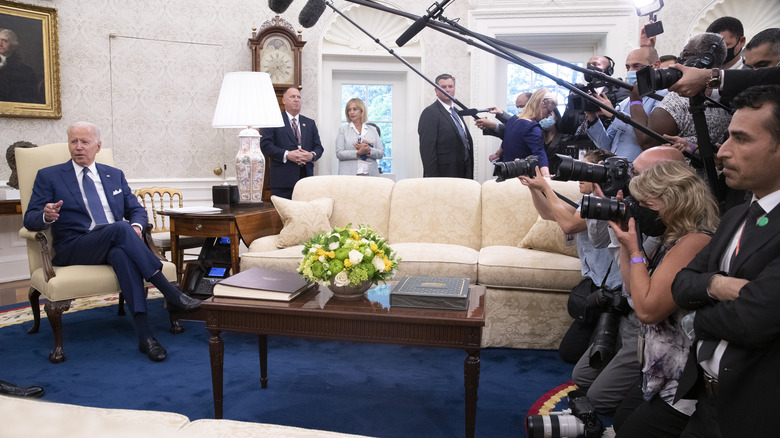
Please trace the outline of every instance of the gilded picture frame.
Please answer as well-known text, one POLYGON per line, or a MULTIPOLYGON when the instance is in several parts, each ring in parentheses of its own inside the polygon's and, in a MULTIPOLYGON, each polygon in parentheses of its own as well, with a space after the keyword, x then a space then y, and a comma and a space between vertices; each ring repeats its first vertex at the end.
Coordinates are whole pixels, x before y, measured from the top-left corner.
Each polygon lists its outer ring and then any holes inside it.
POLYGON ((57 119, 62 118, 57 9, 30 5, 4 0, 0 0, 0 68, 0 117, 50 118, 57 119))

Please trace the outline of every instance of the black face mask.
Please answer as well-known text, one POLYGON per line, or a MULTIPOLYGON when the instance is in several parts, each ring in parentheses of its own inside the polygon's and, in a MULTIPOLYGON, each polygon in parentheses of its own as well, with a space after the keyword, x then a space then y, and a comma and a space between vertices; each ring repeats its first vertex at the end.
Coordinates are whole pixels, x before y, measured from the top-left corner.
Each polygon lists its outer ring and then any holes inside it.
POLYGON ((660 220, 658 211, 642 206, 637 206, 636 216, 634 216, 639 226, 639 231, 644 235, 655 237, 663 235, 666 230, 666 225, 660 220))
POLYGON ((727 63, 734 59, 737 55, 735 52, 736 44, 734 47, 728 48, 727 49, 727 54, 724 63, 727 63))

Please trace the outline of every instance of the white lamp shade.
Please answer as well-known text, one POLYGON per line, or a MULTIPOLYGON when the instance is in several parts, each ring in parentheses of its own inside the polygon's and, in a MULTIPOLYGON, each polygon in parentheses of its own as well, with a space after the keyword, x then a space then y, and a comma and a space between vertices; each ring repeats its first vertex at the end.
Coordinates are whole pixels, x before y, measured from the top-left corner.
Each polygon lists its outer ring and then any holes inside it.
POLYGON ((270 77, 267 73, 259 72, 230 72, 225 74, 222 84, 212 123, 213 128, 242 128, 253 127, 257 128, 272 127, 280 127, 284 125, 280 110, 270 77))

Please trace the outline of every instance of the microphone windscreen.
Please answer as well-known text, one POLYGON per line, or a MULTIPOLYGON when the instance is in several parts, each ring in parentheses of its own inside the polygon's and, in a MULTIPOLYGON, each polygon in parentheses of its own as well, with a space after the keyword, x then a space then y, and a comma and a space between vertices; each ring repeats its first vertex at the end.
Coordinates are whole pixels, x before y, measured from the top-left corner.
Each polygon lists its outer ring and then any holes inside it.
POLYGON ((285 12, 291 4, 293 0, 269 0, 269 9, 278 14, 285 12))
POLYGON ((304 6, 299 15, 299 24, 305 28, 310 28, 314 26, 326 9, 326 3, 322 0, 309 0, 305 6, 304 6))
POLYGON ((425 28, 428 21, 429 21, 429 17, 426 15, 417 19, 396 41, 396 46, 401 47, 411 40, 415 36, 419 33, 425 28))

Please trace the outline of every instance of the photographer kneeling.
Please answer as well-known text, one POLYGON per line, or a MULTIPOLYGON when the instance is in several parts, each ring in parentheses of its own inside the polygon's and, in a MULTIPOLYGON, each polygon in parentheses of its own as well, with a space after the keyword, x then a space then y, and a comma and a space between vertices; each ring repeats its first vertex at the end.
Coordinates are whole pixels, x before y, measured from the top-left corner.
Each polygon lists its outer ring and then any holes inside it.
MULTIPOLYGON (((611 297, 616 294, 619 300, 622 279, 619 270, 607 248, 596 249, 588 238, 586 219, 581 218, 578 209, 558 198, 544 178, 538 177, 519 176, 520 181, 530 189, 535 208, 543 219, 556 221, 564 233, 576 235, 577 252, 581 262, 583 280, 572 290, 569 301, 569 314, 575 319, 563 339, 559 348, 559 352, 563 360, 570 363, 576 363, 588 347, 600 314, 612 305, 611 297)), ((585 155, 584 160, 591 163, 598 163, 613 155, 607 151, 599 149, 592 149, 585 155)), ((579 186, 580 194, 587 195, 593 193, 593 182, 580 181, 579 186)))
POLYGON ((681 327, 681 320, 688 312, 677 307, 671 293, 671 284, 675 277, 709 241, 718 223, 717 206, 704 181, 685 163, 666 161, 653 165, 631 180, 629 188, 633 198, 603 200, 609 207, 604 213, 610 220, 610 226, 620 242, 620 263, 624 286, 632 298, 635 310, 640 322, 640 348, 642 364, 642 396, 644 400, 622 424, 618 430, 618 437, 679 437, 696 405, 690 400, 673 401, 679 378, 686 361, 691 342, 681 327), (651 257, 647 257, 638 242, 639 233, 661 237, 661 246, 651 257))

